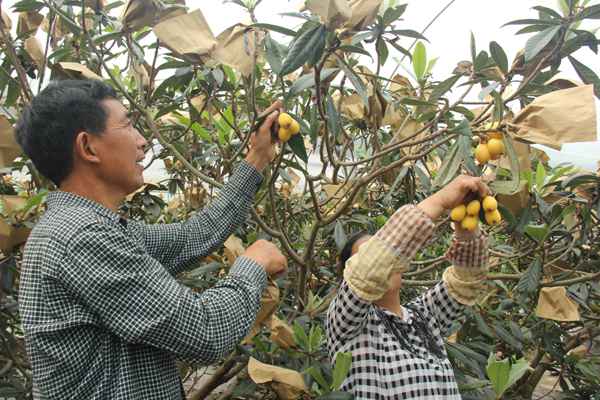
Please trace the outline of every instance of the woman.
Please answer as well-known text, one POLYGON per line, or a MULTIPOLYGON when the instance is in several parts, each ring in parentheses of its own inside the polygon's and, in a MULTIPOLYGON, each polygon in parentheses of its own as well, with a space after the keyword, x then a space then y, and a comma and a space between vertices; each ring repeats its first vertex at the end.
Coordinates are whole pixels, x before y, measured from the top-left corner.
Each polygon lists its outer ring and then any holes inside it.
POLYGON ((434 221, 448 210, 462 203, 469 194, 475 192, 484 197, 489 191, 479 177, 460 176, 440 191, 418 204, 402 206, 374 236, 363 235, 355 236, 342 253, 341 261, 344 266, 344 281, 329 308, 326 326, 329 352, 333 363, 338 352, 350 352, 352 356, 351 371, 340 389, 353 393, 356 399, 457 399, 461 398, 444 346, 444 339, 454 321, 461 317, 465 306, 472 305, 479 293, 486 273, 488 256, 487 238, 478 231, 468 232, 455 225, 455 237, 445 256, 453 265, 444 272, 442 282, 405 306, 401 306, 399 294, 402 283, 402 272, 406 270, 416 253, 432 236, 435 226, 434 221))

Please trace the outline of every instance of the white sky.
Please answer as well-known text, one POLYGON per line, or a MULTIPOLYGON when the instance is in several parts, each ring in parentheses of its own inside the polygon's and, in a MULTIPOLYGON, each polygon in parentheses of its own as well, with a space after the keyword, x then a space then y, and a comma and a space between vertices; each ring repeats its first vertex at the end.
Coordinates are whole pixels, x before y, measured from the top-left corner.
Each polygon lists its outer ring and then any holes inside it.
MULTIPOLYGON (((557 0, 456 0, 428 30, 424 35, 431 41, 426 44, 428 58, 439 57, 433 72, 434 78, 443 79, 449 76, 459 60, 470 60, 470 31, 475 34, 478 50, 487 49, 490 41, 495 40, 501 45, 507 54, 510 63, 530 35, 513 35, 520 27, 500 27, 511 20, 526 18, 537 18, 537 11, 531 9, 534 5, 542 5, 556 9, 557 0)), ((248 16, 241 7, 231 3, 225 3, 221 0, 186 0, 187 6, 192 10, 200 7, 215 35, 237 22, 248 22, 248 16)), ((427 24, 449 1, 445 0, 407 0, 398 3, 409 3, 402 22, 396 23, 399 28, 421 31, 427 24)), ((256 11, 258 21, 295 28, 301 24, 304 20, 278 15, 283 12, 298 11, 304 0, 263 0, 256 11)), ((569 161, 586 168, 596 170, 596 163, 600 158, 600 142, 585 143, 564 145, 561 153, 546 149, 554 162, 569 161)), ((596 71, 600 73, 600 57, 586 48, 575 53, 575 57, 596 71)), ((579 80, 569 63, 564 61, 562 66, 563 76, 579 80)), ((16 0, 4 0, 3 9, 7 12, 16 0)), ((390 73, 394 66, 389 60, 382 73, 390 73)), ((593 29, 600 26, 600 20, 596 20, 598 25, 585 25, 581 28, 593 29)), ((412 43, 412 39, 406 38, 400 43, 406 47, 412 43)), ((400 57, 394 49, 390 49, 390 60, 395 56, 400 57)), ((11 15, 11 19, 16 22, 16 16, 11 15)))

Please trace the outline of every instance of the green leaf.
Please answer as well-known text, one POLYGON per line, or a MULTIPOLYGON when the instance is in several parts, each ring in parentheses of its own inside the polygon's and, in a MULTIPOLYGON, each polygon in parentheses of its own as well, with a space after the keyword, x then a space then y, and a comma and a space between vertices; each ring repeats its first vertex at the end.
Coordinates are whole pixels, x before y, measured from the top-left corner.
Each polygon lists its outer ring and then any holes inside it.
POLYGON ((294 321, 293 328, 292 326, 294 339, 296 343, 301 349, 308 350, 309 342, 308 337, 303 327, 296 321, 294 321))
MULTIPOLYGON (((289 91, 289 96, 296 95, 309 88, 313 87, 315 84, 315 77, 314 73, 313 73, 303 75, 296 80, 291 87, 289 91)), ((336 68, 325 68, 321 70, 320 77, 321 81, 330 77, 334 73, 339 70, 336 68)))
POLYGON ((506 54, 500 45, 496 41, 491 41, 489 47, 490 53, 497 66, 501 69, 503 73, 508 73, 508 60, 506 54))
POLYGON ((343 45, 337 49, 345 52, 361 54, 370 57, 372 60, 372 55, 366 50, 363 47, 354 45, 343 45))
POLYGON ((333 391, 333 392, 318 397, 317 400, 353 400, 354 398, 353 394, 348 392, 333 391))
POLYGON ((501 194, 514 194, 519 190, 520 178, 520 170, 518 157, 514 148, 512 138, 508 137, 508 135, 503 135, 503 142, 505 146, 505 151, 510 163, 511 179, 507 181, 496 180, 490 184, 490 188, 496 193, 501 194))
POLYGON ((462 159, 462 156, 459 152, 458 145, 458 141, 452 145, 448 151, 445 156, 442 164, 438 171, 432 184, 434 188, 439 188, 446 185, 454 178, 460 167, 462 159))
POLYGON ((525 62, 531 61, 541 50, 545 48, 548 43, 553 39, 560 30, 560 26, 552 26, 538 33, 530 38, 526 43, 525 47, 524 56, 525 62))
POLYGON ((596 4, 589 7, 587 7, 580 12, 577 18, 578 19, 600 19, 600 4, 596 4))
POLYGON ((386 26, 390 24, 400 18, 405 11, 407 7, 407 4, 404 4, 393 8, 389 8, 385 10, 383 17, 383 25, 386 26))
POLYGON ((379 59, 379 63, 380 65, 384 65, 388 57, 389 53, 389 51, 385 42, 381 37, 379 37, 376 42, 376 51, 378 55, 379 59))
POLYGON ((504 24, 502 27, 513 25, 549 25, 547 26, 554 25, 559 25, 561 21, 553 21, 538 19, 518 19, 520 20, 515 20, 504 24))
POLYGON ((404 29, 400 30, 393 30, 389 32, 392 33, 402 36, 428 41, 428 39, 420 33, 416 31, 412 30, 409 30, 404 29))
POLYGON ((441 82, 434 87, 428 100, 429 102, 434 103, 442 96, 452 88, 460 78, 460 75, 455 75, 441 82))
POLYGON ((471 30, 470 41, 470 48, 472 60, 473 64, 475 64, 476 56, 477 56, 476 49, 476 43, 474 35, 472 31, 471 30))
POLYGON ((509 386, 508 385, 510 374, 511 367, 508 359, 498 361, 493 353, 491 353, 488 359, 488 363, 486 369, 487 374, 492 384, 492 388, 499 399, 509 386))
POLYGON ((319 384, 319 385, 321 389, 325 391, 327 394, 330 391, 329 386, 323 376, 321 369, 318 365, 314 365, 310 367, 305 371, 319 384))
POLYGON ((574 58, 569 55, 569 60, 573 66, 578 75, 584 83, 593 85, 595 94, 600 100, 600 79, 593 70, 583 64, 574 58))
POLYGON ((415 75, 418 80, 422 80, 423 79, 427 63, 427 58, 426 51, 425 47, 422 42, 419 41, 416 45, 412 57, 413 68, 415 75))
POLYGON ((277 32, 288 36, 295 36, 296 32, 287 28, 280 26, 272 24, 264 23, 256 23, 249 26, 247 27, 250 28, 259 28, 277 32))
POLYGON ((521 351, 523 346, 522 345, 517 339, 508 332, 505 328, 498 324, 493 324, 493 327, 497 336, 503 341, 507 344, 511 346, 515 349, 521 351))
POLYGON ((336 356, 333 371, 332 370, 333 380, 331 386, 331 390, 336 390, 340 387, 347 376, 350 370, 352 359, 351 353, 347 352, 339 352, 336 356))
POLYGON ((291 149, 292 149, 293 153, 306 163, 308 160, 308 156, 304 142, 303 135, 299 133, 300 134, 293 135, 287 143, 289 144, 291 149))
POLYGON ((554 10, 547 7, 541 6, 537 6, 533 7, 533 8, 541 13, 555 19, 559 19, 560 20, 562 18, 560 14, 554 10))
POLYGON ((544 223, 545 224, 530 224, 525 227, 525 233, 526 233, 534 239, 541 243, 542 242, 544 241, 546 237, 549 232, 549 227, 548 225, 544 223))
POLYGON ((290 50, 282 64, 280 75, 286 75, 300 67, 304 64, 313 62, 316 57, 321 55, 325 46, 326 29, 324 25, 320 24, 316 25, 311 20, 304 25, 308 25, 306 29, 297 37, 292 41, 290 50))
POLYGON ((284 50, 283 46, 278 43, 272 39, 270 35, 267 35, 265 39, 265 56, 271 68, 274 73, 279 74, 282 67, 282 63, 285 56, 284 50))
POLYGON ((541 263, 539 259, 535 259, 531 264, 522 276, 516 285, 516 289, 522 292, 527 293, 533 293, 538 289, 542 275, 541 263))
POLYGON ((327 126, 329 134, 333 135, 334 138, 337 138, 341 130, 340 118, 337 110, 335 107, 334 102, 331 96, 327 96, 326 100, 327 120, 327 126))
POLYGON ((342 222, 338 219, 335 224, 334 233, 334 238, 338 252, 342 252, 341 251, 346 243, 347 242, 347 238, 342 222))
POLYGON ((538 190, 542 190, 545 181, 546 175, 546 171, 542 163, 538 161, 536 172, 536 186, 538 190))
POLYGON ((360 96, 364 104, 367 109, 369 104, 367 90, 363 82, 356 74, 352 69, 343 59, 338 57, 338 64, 343 71, 346 76, 350 81, 357 92, 360 96))
POLYGON ((415 98, 409 97, 403 97, 399 102, 399 103, 408 105, 419 106, 435 106, 436 104, 431 102, 415 98))

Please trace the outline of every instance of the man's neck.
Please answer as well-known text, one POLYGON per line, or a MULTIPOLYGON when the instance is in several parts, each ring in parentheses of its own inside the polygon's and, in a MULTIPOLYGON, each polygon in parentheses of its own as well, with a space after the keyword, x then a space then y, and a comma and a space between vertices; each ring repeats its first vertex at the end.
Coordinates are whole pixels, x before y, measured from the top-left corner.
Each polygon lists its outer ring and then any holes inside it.
POLYGON ((400 317, 402 317, 402 307, 400 301, 399 293, 399 289, 391 289, 386 292, 382 298, 374 302, 377 305, 390 311, 400 317))
POLYGON ((61 191, 69 192, 88 199, 94 201, 115 212, 117 212, 125 196, 119 193, 116 193, 105 184, 97 179, 88 179, 85 177, 69 177, 63 181, 59 188, 61 191))

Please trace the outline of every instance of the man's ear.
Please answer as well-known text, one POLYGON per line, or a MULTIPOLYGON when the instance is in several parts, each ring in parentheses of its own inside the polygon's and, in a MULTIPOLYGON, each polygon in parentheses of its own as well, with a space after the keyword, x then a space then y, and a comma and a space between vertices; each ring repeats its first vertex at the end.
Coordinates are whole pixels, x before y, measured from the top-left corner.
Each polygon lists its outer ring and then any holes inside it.
POLYGON ((84 161, 94 163, 100 162, 99 154, 98 154, 96 145, 97 139, 96 135, 91 134, 85 131, 80 131, 77 135, 75 139, 74 146, 74 154, 79 158, 84 161))

